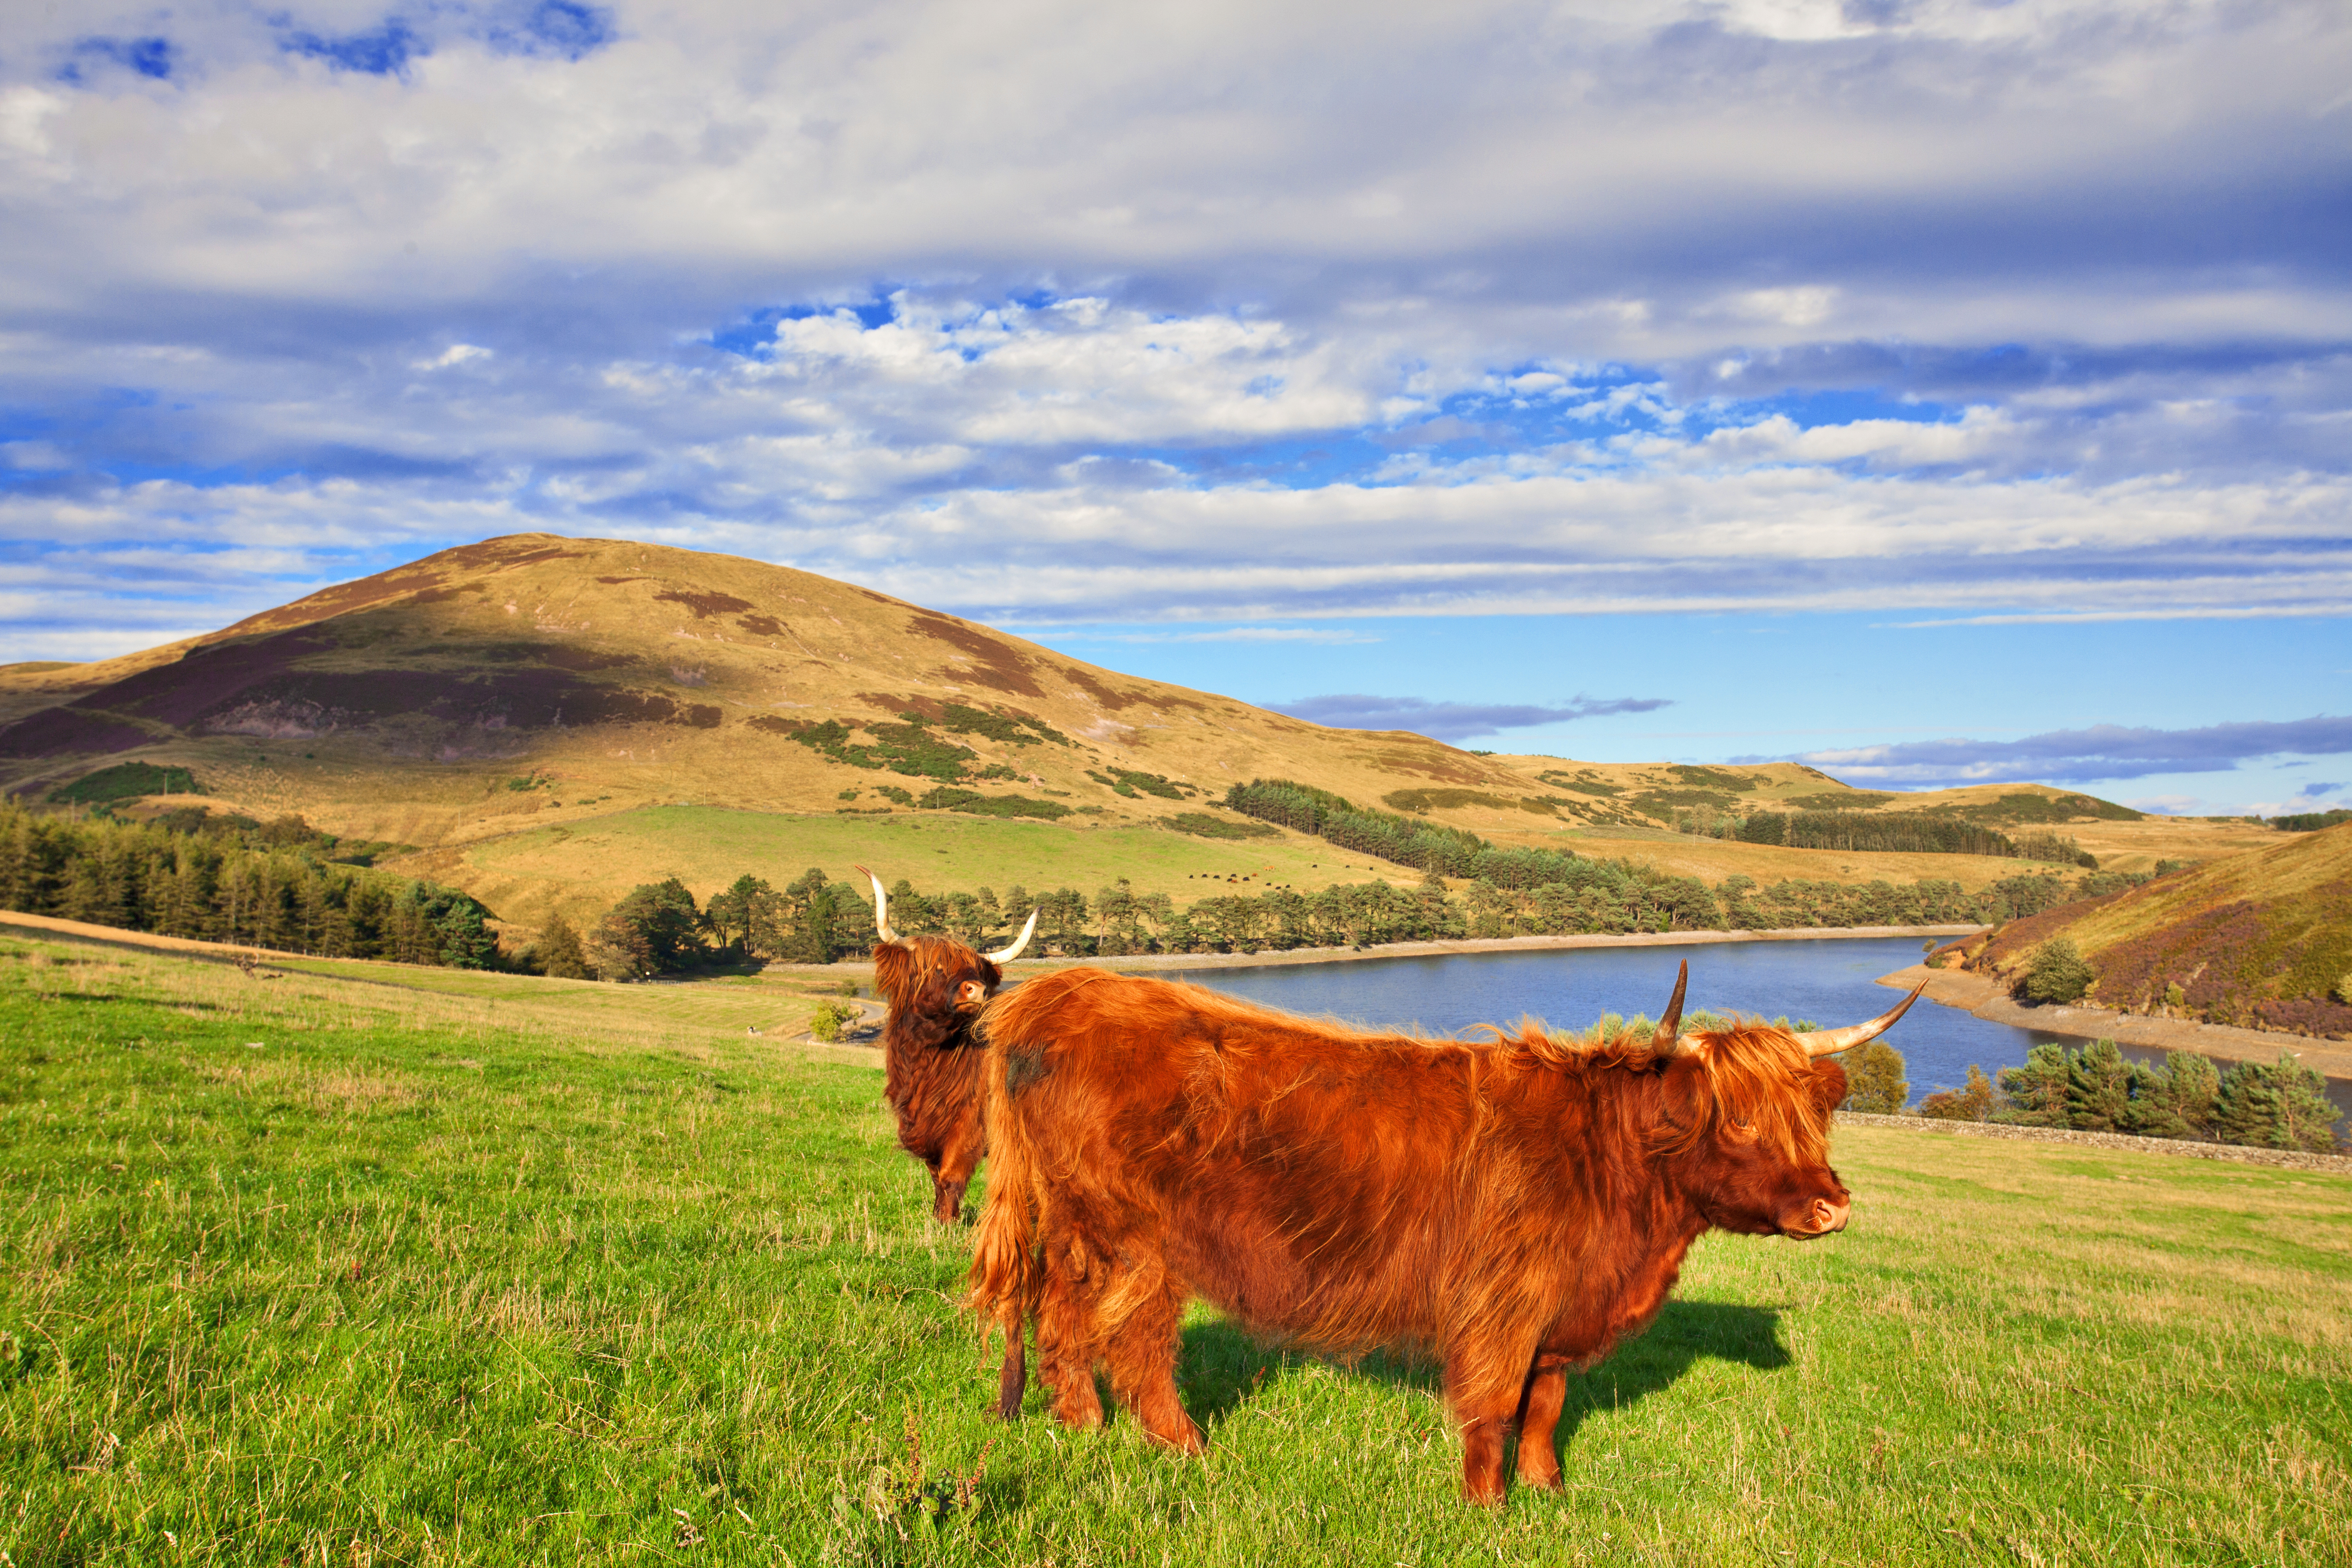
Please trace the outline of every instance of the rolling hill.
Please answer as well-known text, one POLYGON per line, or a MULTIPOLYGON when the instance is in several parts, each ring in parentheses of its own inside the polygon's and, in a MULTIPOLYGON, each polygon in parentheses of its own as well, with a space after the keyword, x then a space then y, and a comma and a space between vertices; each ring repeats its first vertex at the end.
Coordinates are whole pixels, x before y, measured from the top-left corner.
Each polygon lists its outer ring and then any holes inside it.
POLYGON ((1957 945, 1968 969, 2011 982, 2019 977, 2043 942, 2062 936, 2072 940, 2099 977, 2090 998, 2102 1006, 2152 1016, 2352 1038, 2352 823, 2322 831, 2292 835, 2271 847, 2166 877, 2122 893, 2006 923, 1990 935, 1957 945))
POLYGON ((1465 751, 1413 733, 1329 730, 1221 696, 1113 672, 965 619, 789 567, 646 544, 529 534, 486 541, 331 588, 199 637, 98 664, 0 666, 0 784, 22 799, 100 792, 83 781, 136 763, 196 803, 265 816, 296 813, 331 833, 413 850, 404 864, 465 889, 526 925, 555 908, 583 914, 638 881, 678 871, 701 896, 746 868, 765 874, 860 856, 949 883, 1058 880, 1131 865, 1139 891, 1181 891, 1205 875, 1250 875, 1302 887, 1395 871, 1218 805, 1231 784, 1276 776, 1516 845, 1631 856, 1683 875, 1990 882, 2017 863, 1975 856, 1816 851, 1675 832, 1694 816, 1811 810, 1932 811, 1989 827, 2062 830, 2124 868, 2230 852, 2273 837, 2246 824, 2160 822, 2079 794, 2014 784, 1919 795, 1856 791, 1798 763, 1738 768, 1600 763, 1465 751), (1073 835, 1113 836, 1081 851, 1073 835))

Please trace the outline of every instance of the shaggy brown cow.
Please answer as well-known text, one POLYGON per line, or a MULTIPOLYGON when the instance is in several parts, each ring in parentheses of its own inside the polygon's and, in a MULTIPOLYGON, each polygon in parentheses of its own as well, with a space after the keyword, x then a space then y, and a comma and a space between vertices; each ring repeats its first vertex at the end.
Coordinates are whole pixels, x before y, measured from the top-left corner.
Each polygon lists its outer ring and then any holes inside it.
POLYGON ((1442 1355, 1444 1394, 1464 1436, 1464 1490, 1475 1501, 1500 1500, 1506 1431, 1517 1422, 1519 1479, 1547 1489, 1560 1482, 1553 1439, 1569 1370, 1591 1367, 1659 1311, 1690 1244, 1708 1227, 1808 1239, 1843 1228, 1851 1198, 1825 1161, 1831 1111, 1847 1094, 1844 1069, 1827 1058, 1883 1033, 1917 994, 1871 1023, 1802 1037, 1758 1024, 1681 1036, 1682 982, 1654 1037, 1562 1042, 1532 1025, 1475 1043, 1356 1033, 1188 985, 1077 968, 1028 982, 988 1009, 988 1115, 994 1164, 972 1262, 971 1306, 1008 1334, 999 1413, 1017 1415, 1024 1375, 1020 1334, 1034 1320, 1042 1373, 1066 1425, 1098 1424, 1096 1364, 1151 1437, 1188 1454, 1203 1447, 1173 1380, 1182 1307, 1199 1294, 1255 1331, 1333 1352, 1405 1343, 1442 1355))
POLYGON ((889 1005, 884 1032, 885 1094, 897 1120, 900 1145, 924 1163, 934 1179, 934 1216, 945 1225, 961 1221, 962 1194, 985 1149, 982 1099, 984 1046, 973 1038, 972 1024, 1003 980, 1000 966, 1019 955, 1034 932, 1037 918, 1034 910, 1019 938, 1002 951, 984 954, 948 937, 899 938, 887 924, 887 895, 878 879, 861 866, 873 886, 879 943, 875 952, 876 987, 889 1005))

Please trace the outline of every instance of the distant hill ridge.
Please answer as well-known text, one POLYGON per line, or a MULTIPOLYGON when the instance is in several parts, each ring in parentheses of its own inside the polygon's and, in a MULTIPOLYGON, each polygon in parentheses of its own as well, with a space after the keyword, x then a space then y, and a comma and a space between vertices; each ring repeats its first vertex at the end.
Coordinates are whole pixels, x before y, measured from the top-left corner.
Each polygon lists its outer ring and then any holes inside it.
POLYGON ((176 805, 214 803, 262 819, 294 813, 342 837, 416 846, 418 872, 535 908, 558 896, 541 876, 516 892, 468 862, 478 845, 534 832, 563 835, 646 806, 719 805, 782 818, 906 824, 942 815, 1034 825, 1014 856, 1029 878, 1053 876, 1055 833, 1098 826, 1168 832, 1228 847, 1286 845, 1309 879, 1349 871, 1318 839, 1264 826, 1222 805, 1233 786, 1271 777, 1392 810, 1515 850, 1640 855, 1677 875, 1822 878, 1841 882, 1960 876, 1978 888, 2009 872, 1954 857, 1875 854, 1860 839, 1831 855, 1675 835, 1675 827, 1812 812, 1934 813, 1986 826, 2083 822, 2110 833, 2140 826, 2126 809, 2073 793, 2016 784, 1925 795, 1853 790, 1803 764, 1601 763, 1469 752, 1416 733, 1328 729, 1223 696, 1096 667, 978 623, 788 566, 630 542, 522 534, 464 546, 313 594, 198 637, 96 664, 0 666, 0 786, 20 799, 77 798, 126 809, 124 778, 165 778, 176 805))

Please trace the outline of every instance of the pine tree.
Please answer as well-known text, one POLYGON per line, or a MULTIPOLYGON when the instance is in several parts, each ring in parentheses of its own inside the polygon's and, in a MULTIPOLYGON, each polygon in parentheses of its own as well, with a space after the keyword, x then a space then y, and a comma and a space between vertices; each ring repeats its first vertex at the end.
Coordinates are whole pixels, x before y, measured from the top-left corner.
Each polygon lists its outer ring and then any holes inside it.
POLYGON ((2063 1128, 2069 1124, 2065 1093, 2068 1078, 2067 1049, 2058 1044, 2038 1044, 2030 1047, 2027 1061, 2021 1067, 2000 1069, 1998 1085, 2010 1102, 2009 1108, 1995 1111, 1993 1121, 2011 1124, 2063 1128))
POLYGON ((533 952, 540 972, 551 977, 572 979, 593 978, 579 934, 561 914, 553 914, 542 928, 533 952))
POLYGON ((2283 1052, 2275 1066, 2242 1062, 2221 1076, 2215 1109, 2216 1127, 2223 1142, 2267 1147, 2328 1152, 2335 1147, 2333 1124, 2341 1115, 2326 1097, 2324 1077, 2296 1061, 2293 1052, 2283 1052))
POLYGON ((2135 1067, 2124 1060, 2115 1041, 2101 1037, 2068 1058, 2064 1092, 2068 1125, 2075 1130, 2109 1132, 2136 1131, 2132 1106, 2135 1067))

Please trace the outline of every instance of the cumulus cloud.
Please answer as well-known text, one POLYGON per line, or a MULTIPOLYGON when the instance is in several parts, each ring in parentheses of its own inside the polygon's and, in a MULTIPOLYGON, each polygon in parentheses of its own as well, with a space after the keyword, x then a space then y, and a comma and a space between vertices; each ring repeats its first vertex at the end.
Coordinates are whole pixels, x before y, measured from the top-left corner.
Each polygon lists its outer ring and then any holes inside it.
POLYGON ((2284 756, 2312 757, 2352 754, 2352 718, 2322 715, 2294 721, 2244 721, 2172 731, 2106 725, 2041 733, 2009 742, 1985 742, 1962 738, 1818 751, 1786 759, 1746 758, 1738 761, 1794 760, 1831 772, 1848 782, 1932 788, 1986 782, 2034 780, 2075 783, 2235 770, 2242 763, 2284 756))
POLYGON ((1447 742, 1488 735, 1506 729, 1531 727, 1601 715, 1645 712, 1671 705, 1671 699, 1595 700, 1580 697, 1561 706, 1488 705, 1355 694, 1334 694, 1266 705, 1273 710, 1328 727, 1378 731, 1408 731, 1447 742))
POLYGON ((2352 69, 2352 18, 2326 7, 1973 0, 1673 0, 1647 8, 1496 0, 1392 13, 1209 3, 1155 16, 1058 1, 1003 14, 919 0, 760 10, 709 0, 303 0, 286 7, 95 0, 18 18, 0 63, 0 561, 90 585, 34 601, 4 637, 137 643, 153 618, 225 620, 310 586, 490 531, 627 533, 831 570, 952 608, 1035 622, 1524 610, 1878 607, 1922 617, 2340 614, 2351 609, 2352 233, 2340 92, 2352 69), (103 578, 100 563, 131 546, 184 558, 171 586, 103 578))

